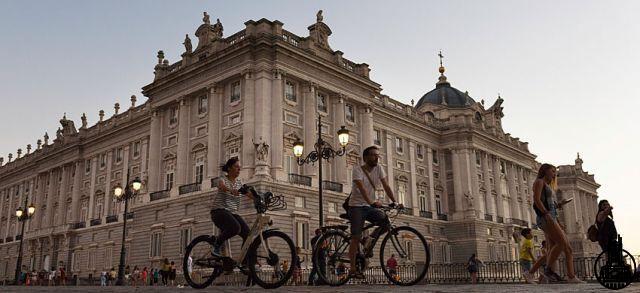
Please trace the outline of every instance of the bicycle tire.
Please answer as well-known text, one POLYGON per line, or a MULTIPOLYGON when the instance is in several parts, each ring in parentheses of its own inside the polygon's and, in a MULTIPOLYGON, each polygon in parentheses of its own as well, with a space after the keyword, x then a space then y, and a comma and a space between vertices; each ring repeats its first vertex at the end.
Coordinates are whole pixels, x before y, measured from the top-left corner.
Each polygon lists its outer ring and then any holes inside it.
POLYGON ((400 226, 393 229, 386 234, 381 244, 379 256, 380 256, 380 265, 384 274, 390 282, 396 285, 405 286, 410 286, 414 285, 423 280, 427 273, 430 262, 430 256, 428 244, 426 240, 422 234, 415 229, 411 227, 407 226, 400 226), (384 254, 385 248, 389 240, 400 231, 407 231, 412 233, 416 235, 420 242, 423 246, 425 252, 424 265, 422 271, 416 274, 416 278, 408 282, 402 282, 394 278, 387 268, 384 258, 384 254))
MULTIPOLYGON (((291 277, 294 269, 293 264, 289 265, 288 270, 280 280, 274 283, 268 283, 259 278, 259 274, 256 270, 257 256, 256 252, 260 249, 261 239, 260 237, 256 237, 249 248, 250 253, 247 262, 250 275, 254 282, 265 289, 273 289, 278 288, 287 283, 291 277)), ((292 239, 286 234, 280 231, 271 230, 263 232, 263 239, 278 237, 284 240, 289 249, 290 254, 286 254, 293 260, 297 253, 292 239)))
MULTIPOLYGON (((337 236, 342 238, 346 241, 347 245, 350 245, 350 236, 345 232, 341 230, 330 230, 325 233, 317 240, 316 244, 316 248, 314 252, 313 259, 314 267, 319 265, 321 261, 325 262, 325 267, 327 266, 326 261, 327 260, 321 260, 321 254, 322 250, 318 246, 319 243, 324 243, 333 236, 337 236)), ((331 286, 341 286, 349 282, 350 278, 348 272, 344 278, 338 278, 338 281, 331 280, 326 276, 326 272, 321 270, 318 267, 316 270, 318 276, 322 282, 331 286)), ((347 251, 347 258, 348 256, 348 248, 347 251)))
MULTIPOLYGON (((206 288, 212 284, 215 279, 223 272, 221 268, 212 268, 211 276, 210 274, 207 278, 204 278, 204 282, 199 283, 191 278, 191 274, 187 273, 184 274, 185 281, 194 289, 202 289, 206 288)), ((211 236, 207 235, 201 235, 192 240, 186 248, 185 253, 183 259, 183 272, 188 272, 188 259, 191 254, 194 247, 201 242, 207 242, 213 249, 214 240, 211 236)), ((195 262, 196 261, 192 257, 192 261, 195 262)))

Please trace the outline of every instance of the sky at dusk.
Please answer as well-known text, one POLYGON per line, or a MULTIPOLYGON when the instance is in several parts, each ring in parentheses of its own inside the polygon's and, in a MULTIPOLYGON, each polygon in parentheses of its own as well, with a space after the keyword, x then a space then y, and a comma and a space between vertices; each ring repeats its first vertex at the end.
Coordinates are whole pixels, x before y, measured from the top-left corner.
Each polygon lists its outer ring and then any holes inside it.
POLYGON ((141 87, 152 82, 157 50, 162 50, 171 62, 177 61, 184 50, 182 43, 187 32, 196 46, 195 30, 202 22, 202 11, 208 11, 212 20, 221 19, 225 37, 243 29, 245 20, 265 18, 283 22, 286 30, 301 36, 308 36, 307 26, 315 22, 318 9, 324 10, 324 22, 334 31, 328 42, 333 49, 344 52, 344 57, 357 63, 368 63, 371 69, 371 79, 382 85, 384 94, 407 104, 434 88, 438 75, 438 50, 443 51, 447 77, 452 86, 469 93, 476 101, 485 100, 487 106, 492 105, 499 93, 504 100, 503 130, 527 142, 539 161, 558 165, 573 163, 579 151, 584 161, 583 167, 602 185, 598 191, 600 198, 609 200, 613 206, 616 224, 624 239, 625 249, 640 255, 640 236, 633 224, 639 221, 640 197, 637 181, 640 175, 638 112, 640 108, 640 22, 636 20, 640 5, 638 1, 322 1, 0 1, 0 79, 1 131, 0 156, 6 159, 7 155, 36 142, 47 131, 52 139, 64 112, 80 126, 80 116, 86 111, 90 126, 98 120, 98 110, 104 109, 108 118, 113 112, 113 104, 129 105, 129 95, 135 94, 142 104, 141 87))

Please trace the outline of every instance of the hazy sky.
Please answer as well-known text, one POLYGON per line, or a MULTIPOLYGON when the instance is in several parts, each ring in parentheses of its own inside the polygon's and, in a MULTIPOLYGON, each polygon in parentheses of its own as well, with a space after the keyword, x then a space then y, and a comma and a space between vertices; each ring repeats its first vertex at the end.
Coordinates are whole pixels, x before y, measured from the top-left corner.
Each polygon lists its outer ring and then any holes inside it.
POLYGON ((584 160, 584 169, 592 173, 602 186, 598 191, 601 198, 609 199, 613 206, 616 223, 627 250, 640 255, 640 236, 633 224, 639 220, 640 195, 637 182, 640 177, 638 114, 640 107, 640 24, 637 20, 640 2, 634 1, 313 1, 0 1, 0 78, 1 132, 0 155, 6 159, 7 155, 36 142, 47 131, 52 138, 64 112, 79 125, 81 113, 86 112, 91 125, 96 122, 100 108, 111 116, 115 101, 127 106, 130 94, 136 94, 142 103, 141 87, 152 82, 157 50, 162 49, 173 63, 185 49, 181 43, 188 32, 196 45, 195 30, 202 22, 202 11, 208 11, 212 19, 221 18, 226 37, 242 29, 246 20, 264 18, 283 21, 285 29, 305 37, 318 9, 324 9, 324 20, 334 32, 329 41, 333 49, 343 51, 345 57, 357 63, 364 62, 370 65, 372 79, 383 86, 385 94, 406 103, 433 89, 437 78, 437 51, 443 49, 448 79, 453 86, 491 105, 499 92, 504 99, 504 130, 526 142, 539 161, 558 165, 572 163, 579 151, 584 160))

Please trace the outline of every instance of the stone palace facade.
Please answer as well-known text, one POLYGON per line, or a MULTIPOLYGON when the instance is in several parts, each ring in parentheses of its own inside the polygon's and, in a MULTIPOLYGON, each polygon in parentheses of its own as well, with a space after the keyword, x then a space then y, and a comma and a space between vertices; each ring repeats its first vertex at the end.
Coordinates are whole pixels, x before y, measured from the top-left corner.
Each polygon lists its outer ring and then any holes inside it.
MULTIPOLYGON (((220 175, 219 164, 236 155, 242 162, 241 179, 261 190, 270 190, 287 198, 288 210, 272 213, 277 227, 290 234, 308 259, 312 233, 318 225, 317 165, 297 166, 291 149, 296 138, 306 142, 306 154, 316 138, 318 117, 322 116, 322 138, 338 146, 336 131, 343 125, 351 132, 347 154, 332 161, 322 169, 326 223, 340 223, 341 204, 350 191, 351 170, 361 162, 362 149, 373 144, 381 147, 381 162, 398 199, 411 210, 399 220, 419 229, 428 239, 433 263, 462 262, 475 252, 485 261, 512 260, 518 256, 512 233, 536 224, 531 204, 531 186, 540 164, 524 142, 503 131, 503 99, 499 98, 489 107, 451 86, 441 65, 437 83, 414 105, 406 105, 381 93, 381 85, 369 79, 369 65, 350 61, 329 46, 330 27, 323 22, 321 11, 305 38, 283 29, 283 23, 265 19, 246 21, 246 29, 225 37, 219 20, 212 25, 207 13, 195 34, 199 42, 195 48, 187 35, 181 60, 171 63, 160 50, 152 84, 142 87, 148 101, 138 106, 134 95, 129 106, 116 104, 110 118, 101 109, 98 122, 90 127, 83 114, 80 127, 64 116, 60 121, 61 127, 51 141, 47 135, 32 149, 31 145, 0 162, 0 279, 13 279, 21 227, 14 213, 26 200, 36 206, 35 217, 26 222, 23 264, 36 270, 61 265, 83 278, 118 265, 121 242, 124 204, 115 200, 113 187, 126 184, 127 173, 143 180, 143 189, 131 203, 126 240, 128 265, 155 266, 165 257, 180 263, 185 246, 194 236, 214 233, 208 210, 213 191, 210 180, 220 175)), ((596 247, 585 239, 584 232, 595 216, 598 183, 582 169, 580 157, 573 166, 560 166, 560 196, 575 198, 560 214, 579 256, 596 253, 596 247)), ((246 201, 242 213, 250 224, 255 212, 246 201)), ((537 246, 544 236, 535 230, 537 246)))

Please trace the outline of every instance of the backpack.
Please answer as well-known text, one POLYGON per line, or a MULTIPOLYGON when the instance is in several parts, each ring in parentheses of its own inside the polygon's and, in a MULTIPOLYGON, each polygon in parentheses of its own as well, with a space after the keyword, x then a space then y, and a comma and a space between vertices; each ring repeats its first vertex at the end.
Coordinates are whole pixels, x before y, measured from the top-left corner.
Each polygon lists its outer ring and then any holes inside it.
POLYGON ((592 242, 598 242, 598 237, 599 231, 597 225, 597 215, 596 218, 596 223, 593 224, 588 228, 587 233, 587 239, 591 241, 592 242))

